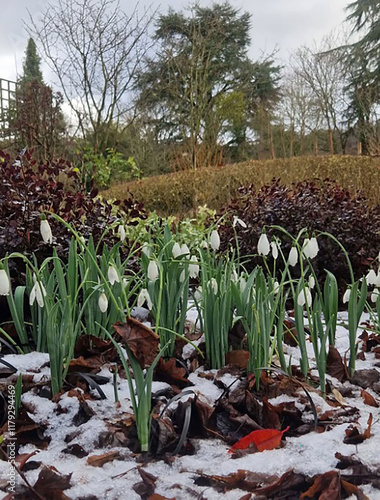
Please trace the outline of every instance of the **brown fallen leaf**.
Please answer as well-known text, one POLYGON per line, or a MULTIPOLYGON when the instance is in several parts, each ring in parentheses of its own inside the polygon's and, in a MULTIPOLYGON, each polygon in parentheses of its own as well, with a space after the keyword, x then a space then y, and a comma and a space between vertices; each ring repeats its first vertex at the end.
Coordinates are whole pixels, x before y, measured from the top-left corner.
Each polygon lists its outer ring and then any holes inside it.
POLYGON ((42 496, 50 500, 67 499, 69 498, 65 495, 64 496, 63 490, 70 488, 71 473, 67 475, 62 475, 53 467, 43 466, 41 471, 36 482, 33 487, 35 491, 42 496))
POLYGON ((330 345, 328 354, 327 359, 326 370, 329 375, 336 378, 341 382, 348 380, 349 376, 347 368, 344 364, 341 356, 338 350, 334 346, 330 345))
POLYGON ((148 497, 148 500, 176 500, 175 497, 173 497, 169 498, 156 493, 154 493, 148 497))
POLYGON ((138 470, 141 477, 142 481, 134 484, 133 489, 136 493, 140 495, 142 499, 150 498, 155 492, 155 485, 157 477, 149 473, 140 467, 139 466, 138 470))
POLYGON ((346 444, 359 444, 370 437, 371 435, 371 429, 373 416, 372 413, 371 413, 367 422, 367 429, 362 433, 360 433, 358 428, 356 427, 350 427, 345 430, 346 436, 343 441, 346 444))
POLYGON ((194 385, 186 378, 186 369, 182 367, 178 367, 177 363, 175 358, 171 358, 165 362, 162 358, 159 361, 155 370, 155 380, 166 382, 171 385, 175 385, 181 388, 191 385, 194 385))
POLYGON ((244 350, 232 350, 234 351, 229 351, 226 355, 225 362, 226 360, 226 364, 233 364, 238 366, 244 370, 248 369, 247 368, 247 364, 250 356, 250 354, 248 351, 244 350))
POLYGON ((143 369, 144 368, 152 364, 158 353, 159 338, 157 334, 145 325, 133 318, 128 317, 125 323, 116 322, 113 326, 116 332, 121 336, 123 341, 126 346, 133 354, 143 369))
POLYGON ((106 463, 110 462, 121 457, 120 452, 118 451, 110 451, 100 455, 93 455, 88 457, 87 460, 87 464, 96 467, 101 467, 106 463))
POLYGON ((363 398, 364 402, 366 405, 378 408, 379 406, 374 397, 369 393, 363 389, 361 392, 361 397, 363 398))
POLYGON ((314 480, 313 485, 305 492, 301 494, 300 499, 309 498, 323 498, 327 500, 341 500, 341 486, 340 473, 336 471, 330 471, 323 474, 318 475, 313 478, 314 480))
POLYGON ((280 446, 283 434, 289 430, 289 426, 282 431, 275 429, 270 429, 256 430, 241 439, 230 448, 229 453, 237 450, 241 450, 248 449, 252 444, 256 447, 257 451, 261 452, 267 450, 272 450, 280 446))

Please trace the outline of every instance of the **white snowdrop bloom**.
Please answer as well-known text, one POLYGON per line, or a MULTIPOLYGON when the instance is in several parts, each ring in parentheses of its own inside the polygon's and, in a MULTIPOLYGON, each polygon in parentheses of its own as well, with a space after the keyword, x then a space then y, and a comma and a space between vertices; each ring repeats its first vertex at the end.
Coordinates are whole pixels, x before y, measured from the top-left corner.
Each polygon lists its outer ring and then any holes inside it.
POLYGON ((53 238, 51 228, 48 221, 47 221, 45 216, 43 215, 41 220, 40 223, 40 231, 42 238, 45 243, 52 244, 53 238))
POLYGON ((218 291, 218 284, 215 278, 211 278, 210 282, 209 280, 209 285, 213 291, 214 295, 217 295, 218 291))
POLYGON ((207 241, 203 240, 200 245, 201 248, 206 249, 208 248, 208 245, 207 241))
POLYGON ((36 280, 35 276, 32 278, 36 281, 35 282, 30 294, 29 301, 30 306, 32 306, 36 300, 39 307, 43 308, 44 306, 44 297, 46 297, 47 293, 43 284, 37 281, 36 280))
POLYGON ((288 260, 289 265, 293 267, 297 264, 298 260, 298 251, 296 247, 294 246, 293 245, 289 253, 288 260))
POLYGON ((172 249, 172 254, 174 259, 177 259, 181 254, 181 248, 179 244, 180 243, 175 242, 172 249))
POLYGON ((234 216, 233 219, 233 227, 236 227, 236 225, 240 225, 243 228, 247 228, 247 224, 238 217, 236 216, 234 216))
POLYGON ((297 300, 297 304, 300 306, 304 306, 306 303, 310 308, 312 304, 312 297, 311 293, 310 288, 306 286, 305 289, 302 289, 299 294, 297 300))
POLYGON ((203 294, 202 296, 202 291, 203 291, 201 286, 198 286, 194 293, 194 299, 198 302, 202 300, 203 294))
POLYGON ((103 292, 99 295, 98 304, 99 308, 102 313, 104 313, 107 311, 108 307, 108 300, 104 292, 103 292))
POLYGON ((266 256, 269 254, 270 250, 270 244, 268 239, 266 233, 262 233, 259 239, 258 243, 258 247, 257 247, 259 256, 260 255, 266 256))
POLYGON ((244 293, 247 283, 246 279, 242 276, 241 275, 239 279, 240 291, 242 293, 244 293))
POLYGON ((115 282, 120 283, 120 279, 118 275, 117 271, 114 266, 110 265, 108 269, 108 279, 111 285, 114 285, 115 282))
POLYGON ((180 255, 190 255, 190 251, 188 246, 186 245, 188 244, 182 244, 180 248, 180 253, 181 251, 180 255))
POLYGON ((124 242, 126 237, 126 233, 124 225, 119 225, 117 235, 118 233, 121 242, 124 242))
POLYGON ((197 278, 199 274, 199 265, 197 259, 197 258, 194 254, 190 259, 189 270, 189 274, 190 278, 197 278))
POLYGON ((318 244, 317 239, 314 235, 310 240, 309 244, 310 248, 310 259, 312 259, 316 257, 319 251, 319 247, 318 244))
POLYGON ((376 286, 374 287, 380 287, 380 269, 379 269, 373 284, 376 286))
POLYGON ((141 249, 142 253, 143 253, 149 258, 151 257, 152 251, 150 247, 147 243, 144 243, 141 249))
POLYGON ((159 275, 159 272, 158 267, 156 261, 150 261, 148 266, 147 273, 148 279, 153 282, 156 281, 159 275))
POLYGON ((146 302, 149 310, 153 309, 152 308, 152 302, 149 293, 147 289, 143 288, 140 292, 138 296, 137 303, 137 307, 142 307, 145 302, 146 302))
POLYGON ((279 291, 280 289, 280 286, 277 280, 276 280, 273 285, 273 292, 275 296, 279 291))
POLYGON ((308 280, 308 284, 311 290, 312 289, 315 287, 315 280, 313 275, 310 275, 308 280))
POLYGON ((8 275, 5 270, 6 269, 0 269, 0 295, 9 295, 10 289, 10 281, 8 275))
POLYGON ((377 276, 374 270, 372 269, 370 269, 366 276, 366 280, 368 285, 375 285, 377 278, 377 276))
POLYGON ((238 275, 235 269, 234 269, 232 273, 231 274, 231 278, 230 278, 233 283, 237 283, 238 281, 238 275))
POLYGON ((219 234, 217 230, 213 230, 211 233, 209 240, 209 244, 212 250, 216 251, 219 249, 220 245, 220 238, 219 234))
POLYGON ((380 296, 380 290, 379 288, 375 288, 372 293, 371 296, 371 301, 375 304, 380 296))
POLYGON ((275 261, 278 257, 278 249, 277 245, 275 241, 273 241, 270 243, 272 256, 275 261))
POLYGON ((85 236, 81 236, 80 235, 79 240, 81 246, 85 246, 86 242, 86 241, 84 237, 85 236))
POLYGON ((343 303, 348 303, 350 298, 351 293, 351 289, 349 288, 348 287, 344 294, 342 300, 343 303))

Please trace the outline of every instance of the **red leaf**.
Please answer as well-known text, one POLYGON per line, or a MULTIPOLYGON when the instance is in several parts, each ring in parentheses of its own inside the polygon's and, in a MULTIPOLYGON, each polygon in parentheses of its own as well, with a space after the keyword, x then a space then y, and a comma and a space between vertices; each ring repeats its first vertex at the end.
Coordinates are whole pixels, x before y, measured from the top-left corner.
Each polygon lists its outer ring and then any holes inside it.
POLYGON ((283 434, 289 430, 289 426, 282 431, 274 429, 270 429, 258 430, 252 432, 246 436, 241 439, 233 445, 229 451, 231 453, 236 450, 243 450, 248 448, 252 444, 254 444, 259 452, 266 450, 270 450, 274 449, 280 445, 283 434))

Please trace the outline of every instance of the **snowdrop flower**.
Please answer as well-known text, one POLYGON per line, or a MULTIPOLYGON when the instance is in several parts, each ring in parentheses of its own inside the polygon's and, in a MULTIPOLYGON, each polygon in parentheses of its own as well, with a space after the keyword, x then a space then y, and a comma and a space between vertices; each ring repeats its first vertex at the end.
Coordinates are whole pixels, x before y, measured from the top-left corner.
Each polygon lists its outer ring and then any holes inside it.
POLYGON ((309 288, 312 289, 315 287, 315 280, 313 275, 310 275, 308 281, 309 288))
POLYGON ((84 237, 85 236, 81 236, 80 235, 79 240, 81 246, 85 246, 86 242, 86 241, 84 237))
POLYGON ((313 236, 311 239, 307 238, 305 238, 302 249, 304 257, 311 259, 315 258, 318 253, 319 249, 317 241, 317 239, 313 236))
POLYGON ((149 310, 153 309, 152 308, 152 302, 149 293, 147 289, 143 288, 140 292, 138 296, 137 303, 137 307, 142 307, 145 302, 146 302, 149 310))
POLYGON ((375 285, 377 278, 375 271, 372 269, 370 269, 366 276, 366 280, 368 285, 375 285))
POLYGON ((220 238, 219 234, 217 230, 213 230, 210 236, 209 240, 209 244, 212 249, 212 250, 216 251, 219 249, 220 245, 220 238))
POLYGON ((278 249, 277 245, 275 241, 273 241, 270 243, 272 256, 275 261, 278 257, 278 249))
POLYGON ((277 280, 276 280, 273 285, 273 292, 275 296, 279 291, 280 289, 280 286, 277 280))
POLYGON ((293 267, 297 264, 298 260, 298 252, 296 247, 294 246, 293 245, 289 253, 288 260, 289 265, 293 267))
POLYGON ((150 261, 148 266, 147 273, 148 279, 152 282, 156 281, 159 275, 159 272, 158 267, 156 261, 150 261))
POLYGON ((180 255, 189 255, 190 253, 189 247, 185 244, 182 244, 180 248, 180 255))
POLYGON ((258 243, 258 254, 261 255, 266 256, 269 254, 270 250, 270 245, 269 241, 265 232, 263 232, 260 237, 258 243))
POLYGON ((202 291, 203 291, 201 286, 198 286, 194 293, 194 299, 198 302, 202 300, 202 291))
POLYGON ((233 283, 237 283, 238 281, 238 276, 236 271, 235 268, 231 274, 231 278, 230 278, 233 283))
POLYGON ((122 283, 121 283, 123 291, 126 287, 127 287, 129 282, 128 283, 128 279, 124 277, 123 279, 122 277, 122 283))
POLYGON ((312 304, 312 297, 310 289, 307 285, 305 288, 306 289, 302 289, 299 294, 297 300, 297 304, 302 307, 303 306, 307 303, 307 304, 310 308, 312 304))
POLYGON ((117 234, 119 235, 121 243, 122 242, 124 242, 126 237, 126 232, 124 226, 125 225, 119 225, 117 234))
POLYGON ((241 275, 239 279, 240 291, 242 293, 244 293, 247 283, 246 279, 241 275))
POLYGON ((142 253, 143 253, 149 258, 151 257, 152 251, 150 247, 147 243, 144 243, 141 249, 142 253))
POLYGON ((104 292, 102 292, 99 297, 98 301, 98 305, 101 312, 104 313, 107 311, 108 307, 108 300, 104 292))
POLYGON ((214 295, 217 295, 218 291, 218 284, 215 278, 211 278, 210 282, 209 280, 209 285, 210 285, 212 290, 213 290, 214 295))
POLYGON ((51 228, 48 221, 47 222, 45 214, 42 214, 40 224, 40 232, 44 243, 52 244, 52 233, 51 228))
POLYGON ((5 270, 5 269, 0 268, 0 295, 9 295, 10 289, 10 281, 8 275, 5 270))
POLYGON ((44 307, 44 297, 46 297, 47 293, 43 284, 42 283, 37 281, 35 276, 33 276, 33 278, 35 282, 33 287, 30 293, 29 302, 29 303, 31 307, 34 303, 36 299, 37 300, 37 304, 42 308, 44 307))
POLYGON ((200 245, 201 248, 206 249, 208 248, 208 245, 207 241, 203 240, 200 245))
POLYGON ((190 260, 189 269, 189 277, 192 278, 197 278, 199 274, 199 265, 197 261, 197 257, 194 255, 193 255, 190 260))
POLYGON ((174 259, 177 259, 181 254, 181 249, 180 245, 176 242, 175 242, 172 249, 172 254, 174 259))
POLYGON ((375 288, 372 293, 371 296, 371 301, 375 304, 380 296, 380 290, 377 288, 375 288))
POLYGON ((238 224, 243 228, 247 228, 247 224, 238 217, 236 216, 234 216, 233 219, 233 227, 236 227, 237 223, 238 224))
POLYGON ((342 303, 343 301, 343 305, 344 303, 348 303, 350 298, 351 290, 352 289, 348 288, 347 289, 344 294, 343 296, 342 303))
POLYGON ((108 279, 111 285, 114 285, 115 282, 120 283, 120 279, 118 275, 117 271, 114 266, 110 265, 108 269, 108 279))

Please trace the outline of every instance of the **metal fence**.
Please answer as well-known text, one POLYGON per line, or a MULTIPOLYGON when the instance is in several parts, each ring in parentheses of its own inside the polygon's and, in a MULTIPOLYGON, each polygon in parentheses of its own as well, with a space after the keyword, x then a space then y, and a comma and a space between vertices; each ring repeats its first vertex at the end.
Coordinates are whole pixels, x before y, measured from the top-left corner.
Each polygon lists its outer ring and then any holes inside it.
POLYGON ((8 117, 8 111, 13 100, 15 100, 15 96, 17 84, 16 82, 0 78, 0 138, 8 138, 10 134, 9 128, 8 117))

